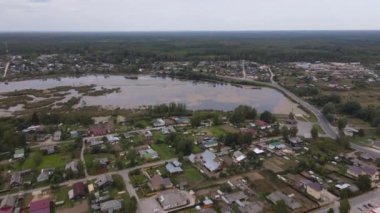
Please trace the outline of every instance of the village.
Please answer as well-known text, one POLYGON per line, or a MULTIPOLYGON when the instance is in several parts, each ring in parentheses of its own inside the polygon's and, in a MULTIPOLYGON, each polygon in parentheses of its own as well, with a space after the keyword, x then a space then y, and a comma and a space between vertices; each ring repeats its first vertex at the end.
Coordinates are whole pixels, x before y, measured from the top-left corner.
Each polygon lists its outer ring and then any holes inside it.
POLYGON ((25 77, 31 74, 71 74, 112 73, 124 73, 135 74, 139 73, 152 74, 171 74, 183 71, 191 71, 197 73, 204 73, 222 76, 238 77, 242 77, 253 80, 268 81, 270 76, 263 66, 255 62, 242 60, 230 61, 201 61, 197 63, 190 61, 152 62, 154 63, 137 63, 126 59, 120 63, 91 62, 79 54, 44 54, 33 58, 21 55, 12 55, 8 61, 6 58, 0 58, 0 70, 6 70, 5 74, 9 80, 14 77, 25 77))
MULTIPOLYGON (((200 212, 204 213, 217 212, 272 212, 277 208, 284 208, 294 212, 318 211, 320 207, 332 206, 341 199, 365 195, 371 190, 378 194, 377 186, 379 182, 378 157, 373 151, 358 150, 343 143, 336 143, 328 138, 323 138, 323 133, 305 127, 307 117, 291 114, 287 116, 276 116, 266 111, 258 115, 246 114, 242 120, 232 119, 233 115, 224 113, 215 113, 206 111, 187 116, 171 116, 137 120, 132 122, 120 115, 93 117, 94 124, 87 125, 45 125, 37 124, 26 128, 21 132, 26 138, 28 146, 15 149, 12 159, 1 161, 1 212, 18 212, 27 210, 33 212, 122 212, 129 208, 131 212, 136 209, 140 212, 200 212)), ((369 201, 358 206, 352 212, 369 212, 380 204, 369 201)), ((374 143, 370 150, 380 150, 380 141, 374 143)), ((357 137, 354 133, 349 137, 357 137)))

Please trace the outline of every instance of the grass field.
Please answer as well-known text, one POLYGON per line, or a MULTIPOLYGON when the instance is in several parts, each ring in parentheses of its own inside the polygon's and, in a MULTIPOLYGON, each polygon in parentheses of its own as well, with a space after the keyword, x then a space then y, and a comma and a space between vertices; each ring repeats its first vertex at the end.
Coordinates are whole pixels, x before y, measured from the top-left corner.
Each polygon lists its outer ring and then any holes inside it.
POLYGON ((187 182, 189 186, 196 186, 201 184, 207 181, 207 180, 203 174, 201 174, 199 170, 195 167, 188 163, 184 163, 182 169, 183 167, 184 172, 182 174, 176 175, 173 178, 173 180, 177 183, 181 183, 179 182, 185 181, 187 182))
POLYGON ((71 161, 71 156, 69 155, 64 154, 60 154, 46 155, 42 156, 42 159, 40 164, 38 164, 37 166, 33 156, 34 155, 37 153, 33 153, 29 156, 28 156, 24 162, 20 167, 22 169, 33 169, 52 168, 57 168, 64 167, 67 163, 71 161))
POLYGON ((163 144, 152 144, 151 146, 159 155, 161 157, 159 158, 164 160, 169 159, 176 157, 175 152, 173 148, 169 148, 167 144, 161 143, 163 144))

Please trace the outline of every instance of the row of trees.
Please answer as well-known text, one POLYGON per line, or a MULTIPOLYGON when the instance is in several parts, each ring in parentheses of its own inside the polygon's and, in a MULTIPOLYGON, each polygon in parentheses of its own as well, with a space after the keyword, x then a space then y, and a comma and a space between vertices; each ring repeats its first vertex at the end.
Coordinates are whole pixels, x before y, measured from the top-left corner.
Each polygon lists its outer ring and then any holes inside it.
POLYGON ((183 115, 188 113, 188 111, 185 104, 181 103, 170 103, 168 104, 163 104, 152 106, 148 106, 147 110, 149 114, 153 115, 157 115, 161 116, 165 115, 169 116, 174 115, 183 115))

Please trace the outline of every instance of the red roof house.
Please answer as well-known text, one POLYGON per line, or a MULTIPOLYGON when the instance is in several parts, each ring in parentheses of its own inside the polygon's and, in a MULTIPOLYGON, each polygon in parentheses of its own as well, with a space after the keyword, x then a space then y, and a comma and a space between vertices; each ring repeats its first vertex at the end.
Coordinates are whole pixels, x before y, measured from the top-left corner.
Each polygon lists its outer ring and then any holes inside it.
POLYGON ((50 198, 46 198, 44 199, 43 199, 31 202, 29 206, 29 212, 32 213, 50 213, 51 211, 51 206, 52 202, 50 198))

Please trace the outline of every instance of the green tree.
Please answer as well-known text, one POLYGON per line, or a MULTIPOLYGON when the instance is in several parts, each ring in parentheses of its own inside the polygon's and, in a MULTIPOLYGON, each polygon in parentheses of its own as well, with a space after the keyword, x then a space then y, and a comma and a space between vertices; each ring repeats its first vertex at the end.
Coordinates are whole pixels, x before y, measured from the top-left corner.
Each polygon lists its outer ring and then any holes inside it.
POLYGON ((298 132, 298 128, 296 126, 292 126, 289 131, 291 137, 296 137, 298 132))
POLYGON ((192 127, 199 127, 201 124, 201 117, 199 115, 195 114, 194 114, 193 115, 190 119, 190 123, 192 127))
POLYGON ((344 131, 342 130, 346 127, 347 123, 347 119, 345 118, 339 118, 338 123, 338 128, 340 131, 344 131))
POLYGON ((362 192, 369 191, 371 188, 371 180, 369 176, 366 175, 362 175, 357 179, 356 184, 362 192))
POLYGON ((214 126, 217 126, 222 124, 222 122, 218 114, 215 114, 213 117, 212 122, 214 126))
POLYGON ((312 129, 311 130, 311 135, 313 139, 317 139, 319 137, 319 133, 318 126, 317 125, 313 125, 312 129))
POLYGON ((351 208, 350 205, 350 204, 347 198, 343 199, 341 199, 340 203, 339 212, 342 213, 349 213, 351 208))
POLYGON ((334 103, 330 102, 325 105, 324 106, 322 110, 322 113, 325 115, 332 114, 336 113, 336 108, 334 103))
POLYGON ((42 162, 43 157, 41 151, 39 151, 35 152, 32 156, 33 162, 34 162, 36 167, 38 167, 42 162))
POLYGON ((359 129, 358 134, 359 137, 364 137, 365 136, 365 132, 364 129, 359 129))
POLYGON ((290 112, 288 116, 289 119, 294 120, 295 120, 295 114, 292 112, 290 112))
POLYGON ((276 213, 290 213, 290 211, 288 209, 284 200, 280 200, 278 201, 277 201, 273 208, 273 211, 276 213))
POLYGON ((380 123, 378 126, 377 124, 376 131, 376 135, 379 136, 380 136, 380 123))
POLYGON ((334 213, 334 209, 332 208, 331 208, 326 212, 329 213, 334 213))
POLYGON ((132 148, 128 150, 127 157, 128 162, 129 160, 129 165, 131 166, 135 166, 137 162, 137 154, 135 149, 132 148))
POLYGON ((283 137, 284 140, 288 140, 289 135, 290 133, 289 132, 289 128, 287 126, 283 126, 281 129, 281 133, 283 137))
POLYGON ((260 118, 261 120, 266 122, 269 123, 273 123, 276 119, 271 112, 267 111, 264 111, 260 116, 260 118))

